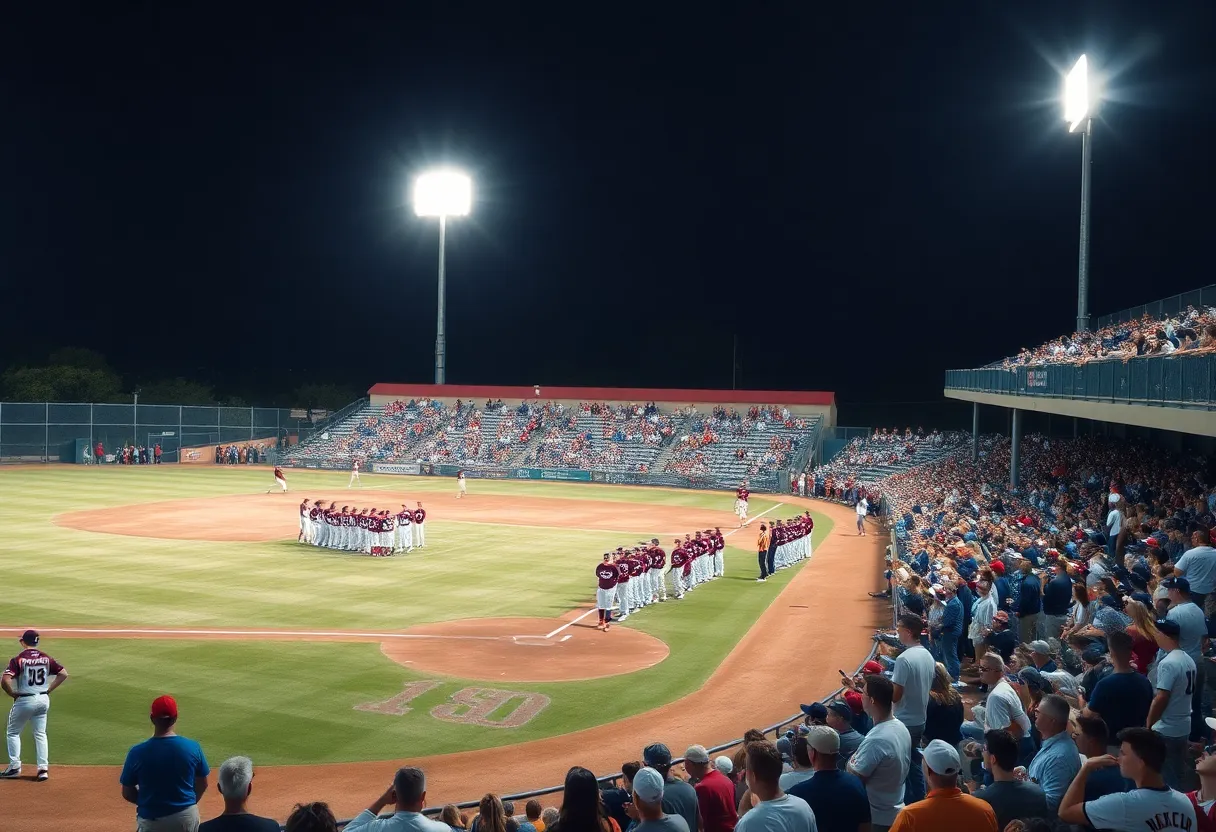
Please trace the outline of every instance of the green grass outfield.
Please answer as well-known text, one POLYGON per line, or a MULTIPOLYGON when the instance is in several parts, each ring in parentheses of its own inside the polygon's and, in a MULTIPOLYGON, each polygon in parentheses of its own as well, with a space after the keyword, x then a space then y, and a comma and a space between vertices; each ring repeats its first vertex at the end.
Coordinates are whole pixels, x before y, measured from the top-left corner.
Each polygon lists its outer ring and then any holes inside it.
MULTIPOLYGON (((287 543, 230 543, 155 539, 92 533, 54 526, 51 518, 62 512, 165 500, 262 493, 269 481, 268 469, 222 469, 169 466, 93 468, 54 466, 0 470, 0 626, 93 626, 399 629, 427 622, 476 617, 556 617, 593 599, 588 556, 660 531, 605 532, 445 521, 440 501, 430 505, 424 556, 374 560, 287 543), (502 562, 528 562, 529 569, 492 569, 502 562)), ((502 684, 507 689, 550 696, 550 706, 521 728, 502 728, 440 722, 428 712, 461 688, 485 684, 414 672, 384 657, 376 644, 336 643, 46 639, 43 646, 69 669, 71 681, 53 696, 50 726, 53 763, 119 764, 128 746, 147 735, 146 704, 159 693, 172 692, 183 709, 182 731, 201 740, 213 760, 256 748, 260 765, 353 761, 467 750, 531 740, 602 724, 663 705, 700 686, 797 570, 784 570, 762 586, 755 585, 751 530, 727 538, 727 578, 701 586, 686 601, 646 608, 626 623, 667 642, 671 656, 652 668, 621 676, 583 682, 502 684), (354 705, 391 698, 416 679, 440 679, 443 684, 414 700, 403 717, 356 711, 354 705)), ((731 497, 718 493, 568 484, 473 480, 475 493, 636 502, 715 509, 728 519, 731 497)), ((422 498, 451 499, 451 480, 364 475, 365 486, 389 488, 422 498)), ((345 488, 346 473, 290 471, 292 491, 345 488)), ((815 542, 828 535, 832 521, 816 513, 815 542)), ((753 517, 777 505, 773 500, 752 499, 753 517)))

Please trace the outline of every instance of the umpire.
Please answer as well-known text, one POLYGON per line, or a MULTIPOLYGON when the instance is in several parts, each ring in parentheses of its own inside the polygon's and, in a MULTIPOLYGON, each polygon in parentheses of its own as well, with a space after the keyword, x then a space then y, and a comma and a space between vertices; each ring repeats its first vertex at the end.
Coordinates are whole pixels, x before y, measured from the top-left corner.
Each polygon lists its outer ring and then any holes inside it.
POLYGON ((769 546, 767 552, 767 571, 770 576, 775 574, 775 555, 779 544, 778 539, 779 535, 784 537, 784 533, 781 529, 781 521, 777 520, 772 525, 769 546))

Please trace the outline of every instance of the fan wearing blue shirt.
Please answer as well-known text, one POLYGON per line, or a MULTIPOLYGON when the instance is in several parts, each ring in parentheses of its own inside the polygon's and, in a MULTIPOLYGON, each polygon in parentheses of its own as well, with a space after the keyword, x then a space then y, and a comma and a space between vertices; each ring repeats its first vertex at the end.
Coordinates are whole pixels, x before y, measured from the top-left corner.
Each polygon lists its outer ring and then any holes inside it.
POLYGON ((857 776, 838 769, 839 734, 828 726, 810 726, 807 739, 814 776, 790 787, 786 794, 805 800, 812 810, 818 832, 857 832, 861 827, 869 828, 871 821, 871 810, 865 787, 857 776))
MULTIPOLYGON (((1110 738, 1115 738, 1124 728, 1144 726, 1154 697, 1153 687, 1146 677, 1132 668, 1133 638, 1125 632, 1115 630, 1108 635, 1109 657, 1114 672, 1101 678, 1095 685, 1083 709, 1083 716, 1100 718, 1104 722, 1110 738)), ((1118 748, 1115 743, 1113 752, 1110 747, 1103 753, 1116 753, 1118 748)))
POLYGON ((1044 638, 1059 638, 1063 630, 1073 599, 1072 581, 1066 570, 1066 563, 1058 558, 1053 564, 1053 575, 1042 590, 1042 609, 1044 616, 1044 638))
POLYGON ((200 820, 197 805, 208 785, 209 768, 200 745, 196 741, 176 735, 174 729, 178 716, 177 704, 171 696, 161 696, 152 702, 150 717, 155 730, 152 738, 134 746, 128 752, 120 777, 122 797, 128 802, 136 805, 139 829, 146 827, 144 821, 156 821, 158 827, 169 829, 179 825, 183 829, 196 829, 200 820))

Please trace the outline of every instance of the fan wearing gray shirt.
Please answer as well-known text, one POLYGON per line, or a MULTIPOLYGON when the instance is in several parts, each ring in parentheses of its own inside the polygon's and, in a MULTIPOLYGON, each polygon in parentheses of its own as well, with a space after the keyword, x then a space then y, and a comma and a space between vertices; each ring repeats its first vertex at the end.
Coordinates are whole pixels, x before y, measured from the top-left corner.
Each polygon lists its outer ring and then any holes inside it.
POLYGON ((911 742, 908 728, 892 715, 893 683, 882 675, 865 676, 864 707, 875 723, 864 737, 848 765, 848 771, 863 781, 871 808, 872 832, 886 832, 895 821, 896 816, 904 804, 905 785, 911 756, 911 742))
POLYGON ((929 651, 922 646, 920 641, 924 626, 923 619, 914 614, 900 615, 897 629, 898 637, 905 648, 896 660, 891 679, 893 686, 894 717, 908 729, 910 746, 906 787, 907 802, 915 802, 925 798, 925 788, 920 761, 919 747, 926 723, 929 694, 935 674, 935 661, 929 651))
POLYGON ((1194 660, 1179 647, 1180 625, 1175 621, 1167 618, 1156 621, 1158 644, 1167 654, 1157 662, 1155 695, 1149 710, 1147 721, 1153 731, 1162 737, 1166 746, 1166 758, 1161 774, 1170 788, 1181 789, 1186 769, 1186 761, 1191 724, 1192 697, 1195 689, 1196 669, 1194 660))

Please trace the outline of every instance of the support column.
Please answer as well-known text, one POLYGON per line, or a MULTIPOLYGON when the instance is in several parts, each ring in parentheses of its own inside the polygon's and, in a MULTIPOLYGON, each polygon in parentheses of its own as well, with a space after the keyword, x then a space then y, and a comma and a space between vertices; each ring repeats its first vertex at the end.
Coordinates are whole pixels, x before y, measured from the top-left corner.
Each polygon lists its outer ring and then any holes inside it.
POLYGON ((972 447, 971 458, 973 462, 977 462, 979 457, 979 407, 978 402, 973 402, 973 417, 972 440, 972 447))
POLYGON ((1078 438, 1079 426, 1079 420, 1077 417, 1073 417, 1072 424, 1072 432, 1074 440, 1078 438))
POLYGON ((1011 410, 1011 447, 1010 470, 1010 488, 1017 488, 1020 483, 1020 450, 1022 423, 1020 410, 1015 408, 1011 410))

